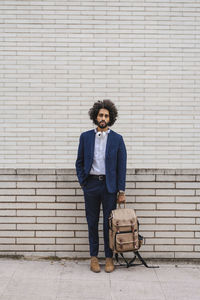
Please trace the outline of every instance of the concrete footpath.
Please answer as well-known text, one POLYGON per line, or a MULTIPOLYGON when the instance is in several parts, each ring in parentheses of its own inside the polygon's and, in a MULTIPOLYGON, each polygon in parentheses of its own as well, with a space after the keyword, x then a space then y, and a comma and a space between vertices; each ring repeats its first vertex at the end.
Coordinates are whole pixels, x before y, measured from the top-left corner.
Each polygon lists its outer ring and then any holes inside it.
MULTIPOLYGON (((0 258, 0 300, 76 300, 98 300, 102 299, 107 300, 186 300, 200 300, 200 265, 196 263, 170 262, 157 261, 160 267, 159 269, 148 269, 143 266, 132 267, 128 269, 123 267, 117 267, 113 273, 109 274, 104 272, 104 260, 101 260, 101 273, 94 273, 89 270, 89 260, 63 260, 23 259, 0 258)), ((153 262, 148 261, 149 265, 153 262)))

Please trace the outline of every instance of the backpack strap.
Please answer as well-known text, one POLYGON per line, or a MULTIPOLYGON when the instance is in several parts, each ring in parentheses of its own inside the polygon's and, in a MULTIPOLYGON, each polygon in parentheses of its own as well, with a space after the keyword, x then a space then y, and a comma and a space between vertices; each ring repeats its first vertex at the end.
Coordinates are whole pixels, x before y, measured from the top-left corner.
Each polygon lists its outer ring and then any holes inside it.
POLYGON ((118 257, 118 253, 115 253, 115 258, 117 262, 120 266, 126 266, 128 269, 130 267, 136 258, 136 254, 134 257, 134 258, 129 261, 124 257, 123 253, 120 253, 121 257, 122 257, 126 264, 121 264, 118 257))
POLYGON ((147 264, 138 251, 133 252, 135 253, 135 254, 139 259, 145 267, 150 268, 159 268, 159 266, 148 266, 147 264))
POLYGON ((134 251, 133 254, 134 252, 134 257, 129 261, 124 257, 123 253, 120 253, 121 257, 122 257, 126 264, 121 264, 119 261, 118 253, 115 253, 115 258, 117 262, 120 266, 126 266, 128 268, 132 266, 144 265, 145 267, 150 268, 159 268, 159 266, 148 266, 144 259, 142 257, 139 253, 138 251, 134 251), (137 256, 138 258, 141 262, 142 263, 136 263, 138 264, 133 263, 135 260, 137 256))

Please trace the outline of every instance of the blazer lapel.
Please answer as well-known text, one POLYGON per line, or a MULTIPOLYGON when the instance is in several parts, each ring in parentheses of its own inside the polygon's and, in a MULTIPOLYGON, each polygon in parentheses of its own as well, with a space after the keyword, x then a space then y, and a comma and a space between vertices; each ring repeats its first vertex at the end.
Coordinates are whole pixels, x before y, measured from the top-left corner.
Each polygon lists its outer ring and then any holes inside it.
POLYGON ((90 140, 91 141, 90 150, 91 152, 87 154, 93 158, 94 156, 94 152, 95 138, 95 132, 93 129, 92 134, 92 136, 90 140))
POLYGON ((106 148, 106 155, 105 155, 107 158, 109 151, 110 147, 112 138, 112 130, 110 130, 110 132, 108 134, 106 148))

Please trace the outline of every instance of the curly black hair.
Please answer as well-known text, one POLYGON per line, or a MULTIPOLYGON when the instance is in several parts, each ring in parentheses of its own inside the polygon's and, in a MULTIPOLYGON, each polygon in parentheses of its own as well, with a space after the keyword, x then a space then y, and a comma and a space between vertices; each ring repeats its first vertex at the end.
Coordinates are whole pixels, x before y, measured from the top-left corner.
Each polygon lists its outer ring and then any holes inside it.
POLYGON ((91 120, 93 120, 93 123, 97 125, 98 125, 97 118, 97 117, 99 110, 103 108, 108 110, 109 112, 110 122, 109 120, 108 126, 112 126, 115 122, 117 118, 118 114, 118 111, 115 105, 112 101, 108 100, 104 100, 102 101, 98 100, 100 101, 95 102, 92 108, 91 107, 88 113, 90 117, 91 120))

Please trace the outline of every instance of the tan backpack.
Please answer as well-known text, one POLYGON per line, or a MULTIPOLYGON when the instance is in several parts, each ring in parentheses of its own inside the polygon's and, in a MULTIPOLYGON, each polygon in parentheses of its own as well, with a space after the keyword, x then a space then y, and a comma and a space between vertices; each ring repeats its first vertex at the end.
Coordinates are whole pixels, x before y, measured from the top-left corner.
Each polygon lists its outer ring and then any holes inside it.
POLYGON ((128 267, 139 264, 133 264, 133 263, 137 256, 142 263, 142 264, 149 267, 141 256, 138 251, 141 246, 143 242, 143 237, 139 233, 139 223, 134 209, 126 208, 124 203, 124 208, 120 208, 120 204, 117 209, 113 210, 112 211, 109 218, 109 246, 114 253, 117 261, 119 264, 118 255, 119 253, 126 263, 126 266, 128 267), (134 258, 129 261, 124 257, 123 253, 131 251, 135 254, 134 258))

